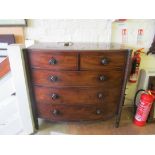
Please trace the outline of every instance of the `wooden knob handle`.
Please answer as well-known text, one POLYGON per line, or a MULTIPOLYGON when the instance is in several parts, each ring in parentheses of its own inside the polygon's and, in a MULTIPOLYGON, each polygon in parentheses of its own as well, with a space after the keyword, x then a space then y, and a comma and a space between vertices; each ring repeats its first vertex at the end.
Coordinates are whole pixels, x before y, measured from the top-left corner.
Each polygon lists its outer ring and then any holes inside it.
POLYGON ((97 115, 100 115, 101 114, 101 110, 99 109, 97 109, 96 112, 97 115))
POLYGON ((100 81, 104 81, 108 78, 106 76, 102 75, 99 77, 100 81))
POLYGON ((58 99, 59 95, 54 93, 51 95, 51 96, 53 100, 58 99))
POLYGON ((52 76, 54 75, 50 76, 50 80, 53 82, 55 82, 59 79, 58 78, 57 76, 52 76))
POLYGON ((52 57, 49 61, 50 66, 51 65, 53 65, 57 64, 57 60, 53 58, 52 57))
POLYGON ((56 109, 55 108, 52 112, 53 115, 55 116, 59 115, 59 111, 56 109))
POLYGON ((99 99, 103 98, 103 94, 102 93, 98 93, 98 97, 99 99))
POLYGON ((101 64, 105 65, 109 63, 108 59, 107 58, 103 58, 101 61, 101 64))

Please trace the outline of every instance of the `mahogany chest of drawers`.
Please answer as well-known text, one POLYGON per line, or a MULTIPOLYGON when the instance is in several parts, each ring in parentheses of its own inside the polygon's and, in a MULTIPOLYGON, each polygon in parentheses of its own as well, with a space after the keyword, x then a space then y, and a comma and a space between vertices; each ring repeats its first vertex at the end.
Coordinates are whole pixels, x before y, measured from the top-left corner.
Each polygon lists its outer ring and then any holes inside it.
POLYGON ((121 111, 124 99, 124 95, 127 78, 128 74, 130 58, 131 54, 131 50, 117 48, 113 45, 103 44, 74 43, 73 45, 65 46, 60 43, 40 43, 23 50, 28 75, 30 92, 32 101, 32 105, 36 127, 38 127, 37 118, 41 118, 53 121, 86 121, 105 120, 115 116, 116 118, 115 126, 118 127, 120 119, 121 111))

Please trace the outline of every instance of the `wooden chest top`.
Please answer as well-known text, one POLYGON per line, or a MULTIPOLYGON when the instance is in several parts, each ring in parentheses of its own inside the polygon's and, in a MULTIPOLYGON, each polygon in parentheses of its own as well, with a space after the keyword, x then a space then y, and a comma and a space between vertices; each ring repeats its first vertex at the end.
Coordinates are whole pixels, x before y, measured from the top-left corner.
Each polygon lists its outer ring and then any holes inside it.
POLYGON ((51 50, 62 51, 80 51, 78 52, 86 51, 84 52, 91 51, 104 51, 102 50, 109 52, 112 50, 116 52, 121 50, 124 51, 124 50, 128 50, 128 49, 123 47, 123 46, 120 45, 122 44, 112 43, 86 43, 78 42, 80 43, 75 42, 77 43, 67 42, 49 42, 45 43, 38 43, 33 45, 28 48, 29 50, 33 50, 37 51, 40 50, 44 50, 49 51, 47 50, 53 51, 51 50))

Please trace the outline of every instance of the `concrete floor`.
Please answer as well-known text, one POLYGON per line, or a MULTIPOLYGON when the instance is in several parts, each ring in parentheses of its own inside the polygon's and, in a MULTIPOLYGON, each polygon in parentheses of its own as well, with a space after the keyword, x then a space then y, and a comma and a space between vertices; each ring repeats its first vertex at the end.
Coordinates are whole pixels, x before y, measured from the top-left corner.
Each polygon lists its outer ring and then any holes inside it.
POLYGON ((39 119, 39 125, 40 127, 39 130, 34 134, 39 135, 60 135, 64 134, 71 135, 150 135, 155 134, 155 123, 149 123, 145 125, 147 126, 141 127, 135 126, 132 122, 132 108, 130 107, 126 107, 128 108, 123 108, 121 120, 119 128, 115 128, 114 125, 114 118, 110 120, 106 121, 88 122, 63 122, 55 123, 39 119))

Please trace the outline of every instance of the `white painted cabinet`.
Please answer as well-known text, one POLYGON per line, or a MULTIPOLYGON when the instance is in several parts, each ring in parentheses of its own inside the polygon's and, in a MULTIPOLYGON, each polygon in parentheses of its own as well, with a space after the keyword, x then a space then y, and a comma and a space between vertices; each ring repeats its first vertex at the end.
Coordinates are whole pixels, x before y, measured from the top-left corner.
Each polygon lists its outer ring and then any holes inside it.
POLYGON ((12 45, 8 46, 8 53, 11 70, 12 71, 1 79, 0 80, 0 135, 19 134, 32 134, 34 131, 34 127, 33 120, 30 103, 29 95, 26 77, 25 74, 24 62, 22 54, 22 46, 16 45, 12 45), (16 91, 16 95, 10 95, 16 91))
POLYGON ((1 135, 8 134, 18 134, 23 131, 22 130, 21 121, 19 113, 17 98, 16 96, 12 95, 15 91, 15 89, 14 87, 11 73, 6 74, 4 77, 0 79, 0 133, 1 135))

